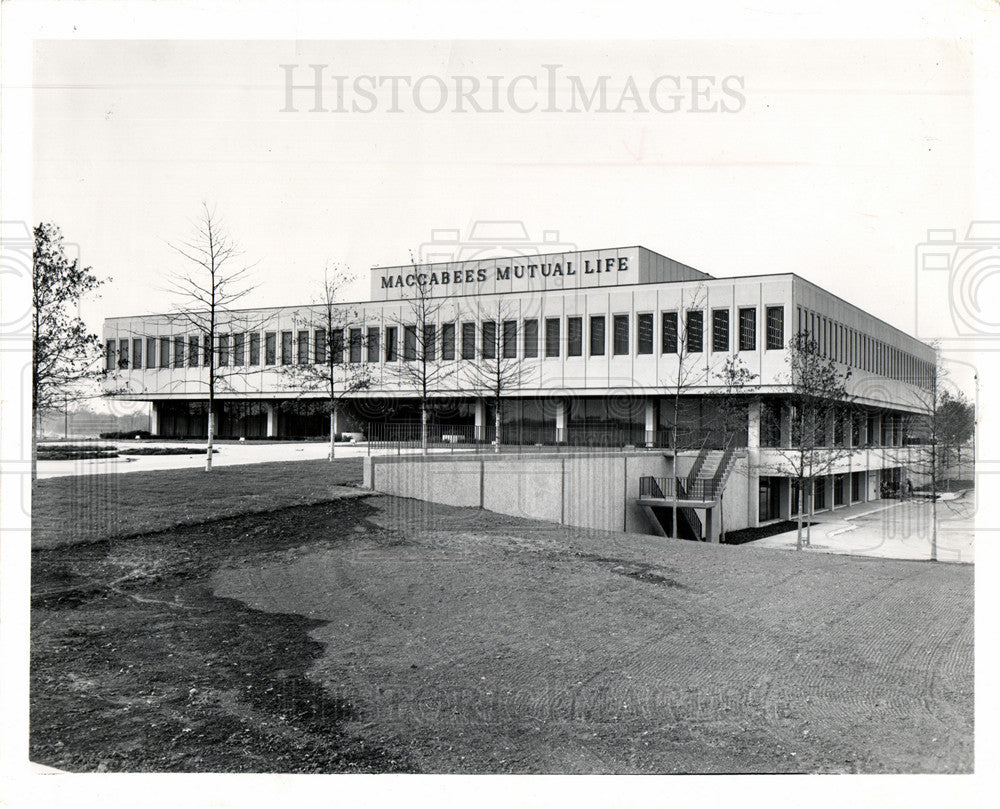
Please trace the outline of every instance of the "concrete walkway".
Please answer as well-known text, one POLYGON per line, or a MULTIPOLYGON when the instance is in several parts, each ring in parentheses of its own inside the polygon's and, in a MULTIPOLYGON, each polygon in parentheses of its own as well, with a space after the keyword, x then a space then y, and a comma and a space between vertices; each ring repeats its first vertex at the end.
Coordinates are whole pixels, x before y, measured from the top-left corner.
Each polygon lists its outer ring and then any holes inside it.
MULTIPOLYGON (((909 501, 880 500, 816 514, 811 531, 811 545, 804 551, 904 559, 930 560, 931 556, 932 532, 932 510, 929 500, 914 499, 909 501)), ((969 491, 951 495, 938 501, 937 511, 938 521, 937 555, 938 561, 974 563, 974 534, 975 492, 969 491)), ((746 547, 796 549, 796 532, 795 530, 749 543, 746 547)))

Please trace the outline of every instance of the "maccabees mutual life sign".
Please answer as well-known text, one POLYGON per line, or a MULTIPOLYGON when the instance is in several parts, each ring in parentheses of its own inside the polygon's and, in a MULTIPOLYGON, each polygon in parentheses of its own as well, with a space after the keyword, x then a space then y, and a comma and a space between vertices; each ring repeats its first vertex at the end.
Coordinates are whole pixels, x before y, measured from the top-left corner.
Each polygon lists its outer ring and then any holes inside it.
POLYGON ((421 286, 435 296, 487 294, 505 292, 543 292, 549 290, 621 285, 651 280, 642 277, 640 270, 650 263, 643 258, 653 254, 638 247, 550 254, 510 256, 441 263, 412 265, 371 269, 372 300, 411 299, 421 286))

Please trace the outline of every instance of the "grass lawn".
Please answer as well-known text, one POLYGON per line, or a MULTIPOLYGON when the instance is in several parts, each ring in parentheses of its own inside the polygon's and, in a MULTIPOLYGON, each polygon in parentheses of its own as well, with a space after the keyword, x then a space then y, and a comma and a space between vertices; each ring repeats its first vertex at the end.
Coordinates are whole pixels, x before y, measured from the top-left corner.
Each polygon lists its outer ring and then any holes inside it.
POLYGON ((175 526, 195 524, 235 515, 324 502, 340 495, 339 487, 361 484, 362 458, 345 458, 332 462, 322 460, 266 463, 214 468, 210 474, 198 469, 57 477, 35 481, 32 492, 32 546, 38 550, 164 530, 175 526))
MULTIPOLYGON (((51 548, 34 550, 32 565, 31 755, 34 761, 76 771, 423 772, 669 773, 674 772, 971 772, 973 760, 973 567, 807 554, 575 529, 485 512, 381 496, 329 498, 354 473, 347 459, 331 467, 325 462, 260 465, 210 474, 162 472, 118 476, 118 488, 104 488, 106 513, 121 514, 140 501, 142 514, 92 523, 89 542, 63 548, 50 527, 51 548), (190 524, 139 534, 143 525, 165 527, 182 519, 190 524), (330 501, 291 509, 296 497, 330 501), (259 512, 224 517, 252 501, 259 512), (259 491, 280 493, 268 501, 246 500, 259 491)), ((53 526, 78 492, 57 478, 35 489, 53 526)))

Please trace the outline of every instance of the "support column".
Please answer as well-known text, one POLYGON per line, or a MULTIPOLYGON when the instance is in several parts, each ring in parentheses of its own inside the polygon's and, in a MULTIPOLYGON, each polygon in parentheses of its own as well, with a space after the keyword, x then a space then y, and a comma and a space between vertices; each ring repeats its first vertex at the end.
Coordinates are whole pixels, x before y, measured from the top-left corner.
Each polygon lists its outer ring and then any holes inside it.
POLYGON ((760 447, 761 425, 761 402, 757 400, 751 403, 748 408, 747 421, 747 443, 748 449, 756 449, 760 447))
POLYGON ((267 401, 265 404, 267 424, 266 425, 266 437, 277 437, 278 431, 278 414, 276 404, 267 401))
POLYGON ((555 438, 557 442, 565 442, 568 437, 566 430, 568 418, 568 402, 564 399, 559 399, 556 404, 555 425, 555 430, 556 434, 555 438))
POLYGON ((658 400, 650 397, 646 399, 644 416, 645 426, 645 446, 652 447, 655 442, 655 435, 657 423, 657 406, 658 400))
POLYGON ((475 399, 474 422, 474 439, 477 441, 484 441, 486 436, 485 426, 486 418, 486 401, 480 398, 475 399))
POLYGON ((747 436, 748 441, 747 464, 747 504, 748 526, 756 528, 759 524, 759 495, 758 497, 760 466, 760 446, 762 411, 762 404, 759 399, 750 404, 748 409, 747 436))
POLYGON ((711 543, 719 543, 720 539, 718 521, 715 517, 715 507, 708 507, 705 512, 705 523, 704 527, 705 535, 705 541, 711 543))
POLYGON ((149 432, 155 436, 159 435, 160 430, 161 414, 162 403, 157 401, 151 403, 150 427, 149 432))

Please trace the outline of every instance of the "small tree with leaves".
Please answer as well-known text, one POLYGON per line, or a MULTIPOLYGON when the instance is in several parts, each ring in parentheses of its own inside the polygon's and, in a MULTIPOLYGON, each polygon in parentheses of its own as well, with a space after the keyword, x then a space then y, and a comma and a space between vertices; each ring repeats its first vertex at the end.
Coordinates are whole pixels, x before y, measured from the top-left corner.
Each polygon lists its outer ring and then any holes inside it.
POLYGON ((43 414, 57 406, 78 384, 95 379, 100 372, 99 365, 101 354, 99 337, 91 333, 76 311, 81 299, 97 290, 104 282, 95 276, 91 267, 82 267, 78 259, 70 259, 66 254, 60 229, 55 224, 42 222, 34 230, 32 321, 33 350, 32 361, 32 480, 37 476, 37 446, 43 414))
MULTIPOLYGON (((252 266, 240 262, 241 252, 230 236, 224 224, 207 203, 203 203, 201 213, 193 225, 193 232, 188 240, 169 244, 171 248, 188 262, 187 267, 174 273, 169 280, 169 288, 179 298, 171 320, 190 327, 202 336, 208 395, 207 434, 205 472, 211 471, 215 428, 214 412, 217 389, 231 372, 228 360, 228 345, 225 357, 220 356, 218 341, 223 328, 231 329, 234 324, 246 319, 247 315, 236 311, 234 306, 254 290, 251 275, 252 266)), ((248 329, 251 325, 241 322, 241 328, 248 329)))
MULTIPOLYGON (((342 291, 355 278, 340 267, 325 268, 322 285, 317 299, 309 312, 295 315, 296 326, 314 333, 313 356, 302 361, 280 367, 289 385, 304 394, 320 392, 324 395, 330 428, 329 460, 334 460, 337 416, 342 402, 347 395, 370 388, 372 377, 368 365, 350 362, 352 343, 348 342, 348 362, 344 361, 345 334, 350 334, 352 328, 360 329, 358 311, 339 303, 342 291)), ((365 338, 361 336, 357 348, 363 348, 365 338)))
POLYGON ((458 370, 455 362, 442 362, 440 357, 438 323, 454 321, 453 308, 448 296, 434 296, 435 285, 430 284, 428 274, 420 272, 412 255, 414 284, 408 288, 411 292, 400 315, 394 320, 403 338, 402 360, 392 369, 402 387, 413 391, 419 402, 421 418, 421 449, 423 454, 428 453, 430 412, 433 399, 458 370))
POLYGON ((502 441, 502 413, 504 396, 523 385, 528 372, 518 355, 517 344, 517 320, 515 312, 508 302, 498 301, 493 311, 482 310, 482 315, 485 319, 482 324, 481 339, 477 352, 477 359, 468 369, 468 381, 471 388, 492 402, 494 413, 494 452, 499 452, 502 441))

